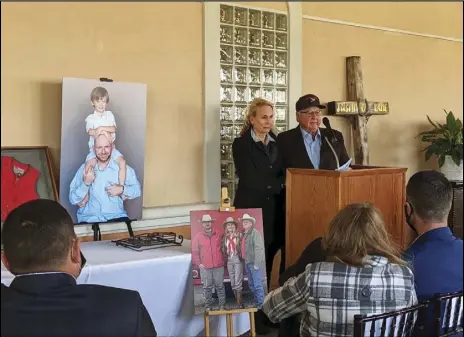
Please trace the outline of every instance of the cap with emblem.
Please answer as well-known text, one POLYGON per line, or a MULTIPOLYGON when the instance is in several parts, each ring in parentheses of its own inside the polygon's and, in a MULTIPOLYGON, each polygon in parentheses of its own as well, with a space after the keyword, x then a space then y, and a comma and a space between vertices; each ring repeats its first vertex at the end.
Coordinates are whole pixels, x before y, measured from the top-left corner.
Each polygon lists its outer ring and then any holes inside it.
POLYGON ((320 101, 318 97, 312 94, 308 94, 299 98, 299 99, 296 104, 296 110, 297 112, 302 111, 311 107, 317 107, 321 109, 325 109, 327 107, 325 106, 320 104, 320 101))

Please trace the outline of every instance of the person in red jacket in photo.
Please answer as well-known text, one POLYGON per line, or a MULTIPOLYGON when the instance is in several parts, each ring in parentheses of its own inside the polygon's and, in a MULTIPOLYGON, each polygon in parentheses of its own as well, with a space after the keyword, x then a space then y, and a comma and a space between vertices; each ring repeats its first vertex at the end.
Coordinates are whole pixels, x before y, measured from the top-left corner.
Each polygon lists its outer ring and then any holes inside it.
POLYGON ((200 271, 200 276, 203 286, 205 301, 205 311, 211 310, 213 302, 212 292, 214 287, 218 296, 219 304, 219 310, 223 310, 226 302, 224 282, 224 256, 221 250, 222 234, 213 230, 212 224, 214 220, 209 214, 203 214, 201 221, 204 230, 195 235, 192 244, 192 261, 194 266, 198 266, 200 271))

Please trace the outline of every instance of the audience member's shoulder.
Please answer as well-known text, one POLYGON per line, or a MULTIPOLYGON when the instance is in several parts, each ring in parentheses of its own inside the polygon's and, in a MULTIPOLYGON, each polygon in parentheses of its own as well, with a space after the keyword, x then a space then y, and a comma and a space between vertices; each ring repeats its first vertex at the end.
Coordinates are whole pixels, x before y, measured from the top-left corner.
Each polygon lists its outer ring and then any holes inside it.
POLYGON ((411 277, 413 277, 413 272, 410 264, 409 263, 405 264, 391 263, 388 264, 389 268, 388 273, 391 273, 401 275, 406 278, 411 277))
POLYGON ((1 290, 2 294, 5 292, 7 292, 11 289, 3 283, 1 283, 1 290))
MULTIPOLYGON (((311 273, 326 272, 330 272, 334 271, 335 262, 324 261, 319 262, 310 263, 306 266, 305 271, 307 273, 311 273)), ((343 266, 345 265, 341 264, 339 264, 343 266)))
POLYGON ((1 283, 1 293, 2 295, 7 292, 9 288, 5 285, 6 284, 1 283))
POLYGON ((137 291, 119 288, 107 286, 99 285, 86 284, 78 285, 78 287, 81 291, 89 293, 97 297, 101 297, 103 301, 106 298, 111 298, 116 299, 127 302, 127 301, 136 302, 140 301, 140 295, 137 291))

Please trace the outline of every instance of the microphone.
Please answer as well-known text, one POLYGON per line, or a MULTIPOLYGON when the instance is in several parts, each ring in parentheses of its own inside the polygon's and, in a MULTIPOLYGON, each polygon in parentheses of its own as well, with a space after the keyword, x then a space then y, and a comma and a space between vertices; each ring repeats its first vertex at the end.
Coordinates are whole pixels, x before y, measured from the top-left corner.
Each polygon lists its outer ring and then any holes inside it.
MULTIPOLYGON (((335 135, 332 128, 331 128, 329 119, 326 117, 324 117, 322 121, 323 121, 324 126, 331 132, 333 139, 332 137, 332 142, 337 143, 338 141, 338 140, 335 135)), ((340 165, 337 153, 336 152, 330 141, 329 141, 327 137, 324 137, 324 138, 331 150, 334 156, 336 161, 337 169, 341 166, 340 165)))
POLYGON ((337 137, 336 137, 334 132, 332 128, 331 127, 329 119, 326 117, 324 117, 322 121, 324 125, 327 129, 332 135, 332 142, 337 143, 338 141, 337 137))

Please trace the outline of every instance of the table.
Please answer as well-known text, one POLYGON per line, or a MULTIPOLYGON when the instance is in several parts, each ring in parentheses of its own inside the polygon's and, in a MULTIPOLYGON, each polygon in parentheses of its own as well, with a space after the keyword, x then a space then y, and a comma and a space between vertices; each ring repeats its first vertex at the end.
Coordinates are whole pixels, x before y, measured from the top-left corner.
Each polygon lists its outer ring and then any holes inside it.
MULTIPOLYGON (((78 284, 98 284, 134 290, 139 292, 156 328, 158 336, 183 336, 187 337, 204 335, 204 320, 203 315, 194 315, 191 255, 191 244, 190 240, 184 240, 182 246, 161 248, 139 252, 117 246, 110 241, 86 242, 81 244, 81 249, 87 260, 87 263, 78 279, 78 284)), ((210 328, 212 336, 226 336, 226 327, 225 316, 211 318, 210 328)), ((249 321, 247 313, 234 316, 234 329, 237 333, 242 334, 249 330, 249 321)), ((2 283, 9 285, 15 276, 6 270, 2 263, 1 276, 2 283)))

